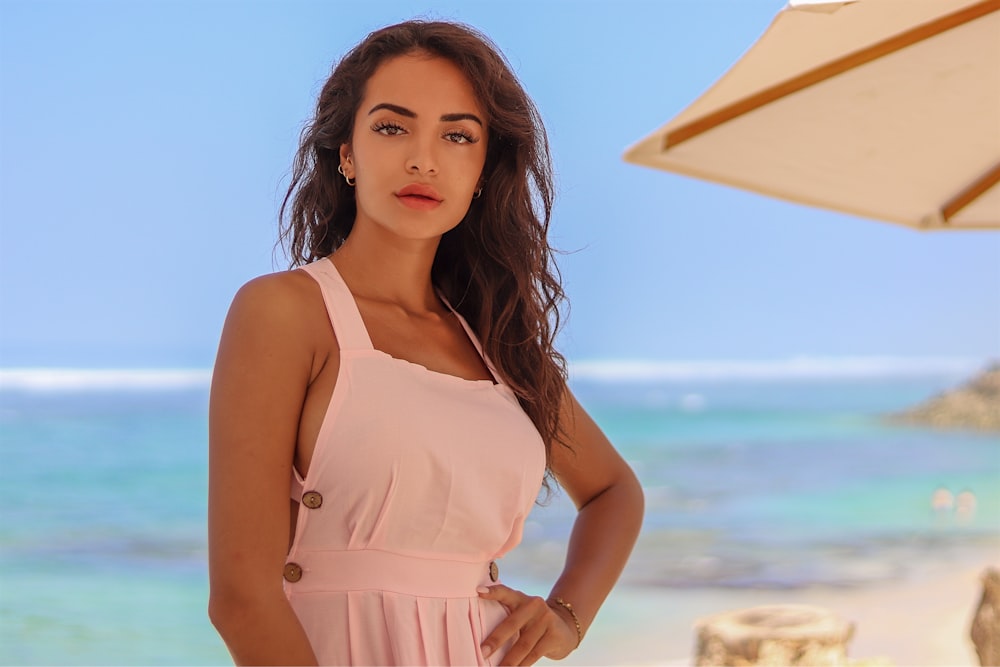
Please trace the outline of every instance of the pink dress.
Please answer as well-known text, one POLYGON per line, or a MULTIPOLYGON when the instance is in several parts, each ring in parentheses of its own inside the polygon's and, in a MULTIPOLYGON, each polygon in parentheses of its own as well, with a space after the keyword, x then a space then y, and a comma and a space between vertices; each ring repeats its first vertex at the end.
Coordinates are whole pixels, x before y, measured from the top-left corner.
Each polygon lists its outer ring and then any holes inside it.
MULTIPOLYGON (((546 461, 540 436, 508 386, 488 380, 472 381, 436 372, 374 349, 350 290, 328 258, 303 267, 319 284, 340 346, 340 370, 306 477, 292 479, 292 498, 300 502, 295 537, 284 567, 284 591, 308 636, 321 665, 457 665, 496 664, 506 652, 507 646, 484 660, 479 645, 507 614, 500 604, 477 597, 476 588, 497 581, 496 560, 520 542, 523 524, 538 495, 546 461)), ((468 324, 455 312, 479 353, 483 350, 468 324)), ((484 361, 494 377, 500 378, 485 355, 484 361)))

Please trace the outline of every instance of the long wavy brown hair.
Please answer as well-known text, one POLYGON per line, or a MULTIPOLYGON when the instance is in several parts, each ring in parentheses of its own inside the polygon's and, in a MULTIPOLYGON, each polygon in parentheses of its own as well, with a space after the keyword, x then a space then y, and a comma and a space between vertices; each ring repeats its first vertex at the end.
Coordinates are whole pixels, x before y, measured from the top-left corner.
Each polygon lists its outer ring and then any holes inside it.
POLYGON ((565 296, 547 237, 553 201, 553 175, 547 137, 539 113, 500 52, 488 37, 463 24, 414 20, 376 30, 353 49, 335 66, 319 96, 315 116, 303 131, 289 187, 281 207, 281 242, 295 267, 330 255, 346 240, 356 217, 355 192, 337 172, 340 146, 352 139, 353 122, 369 79, 379 66, 391 58, 420 51, 448 59, 463 71, 487 113, 489 137, 482 190, 459 225, 442 236, 432 268, 432 280, 476 331, 487 353, 541 434, 548 459, 554 442, 561 442, 559 416, 566 380, 566 359, 553 347, 565 296))

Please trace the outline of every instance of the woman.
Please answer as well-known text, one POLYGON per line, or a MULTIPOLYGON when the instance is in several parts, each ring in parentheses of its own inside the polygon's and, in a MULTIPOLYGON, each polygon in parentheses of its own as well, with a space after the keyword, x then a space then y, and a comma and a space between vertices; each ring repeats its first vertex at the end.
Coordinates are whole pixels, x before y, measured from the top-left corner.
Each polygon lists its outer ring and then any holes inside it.
POLYGON ((227 317, 215 369, 210 411, 210 616, 238 664, 531 664, 541 657, 563 658, 577 646, 625 564, 641 525, 642 495, 635 476, 566 388, 563 359, 552 347, 562 294, 545 237, 551 208, 552 180, 547 144, 536 109, 488 38, 457 24, 413 21, 376 31, 343 58, 321 92, 315 119, 304 135, 282 217, 296 270, 260 277, 241 288, 227 317), (546 472, 555 478, 579 507, 564 571, 545 600, 500 585, 497 558, 516 545, 546 472))

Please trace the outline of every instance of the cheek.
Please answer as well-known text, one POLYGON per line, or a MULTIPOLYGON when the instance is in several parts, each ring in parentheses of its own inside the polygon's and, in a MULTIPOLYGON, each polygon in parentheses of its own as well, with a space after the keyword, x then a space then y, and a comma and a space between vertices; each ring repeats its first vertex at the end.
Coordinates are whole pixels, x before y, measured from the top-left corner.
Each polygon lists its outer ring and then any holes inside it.
POLYGON ((477 187, 485 165, 485 150, 480 151, 469 151, 469 154, 462 156, 461 164, 456 170, 461 176, 463 183, 467 182, 473 190, 477 187))
POLYGON ((381 189, 390 179, 392 160, 383 153, 378 153, 370 151, 357 151, 355 155, 355 168, 357 183, 355 191, 359 200, 373 195, 381 189))

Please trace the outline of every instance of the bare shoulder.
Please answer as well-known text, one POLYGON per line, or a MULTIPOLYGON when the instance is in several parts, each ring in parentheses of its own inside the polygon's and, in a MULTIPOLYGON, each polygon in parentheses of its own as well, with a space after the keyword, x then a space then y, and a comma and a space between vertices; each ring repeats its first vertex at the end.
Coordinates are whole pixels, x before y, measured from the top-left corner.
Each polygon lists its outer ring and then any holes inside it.
POLYGON ((251 280, 240 288, 234 298, 225 323, 217 361, 217 371, 231 367, 226 361, 235 360, 241 368, 267 368, 274 364, 290 365, 304 370, 307 381, 312 379, 324 364, 336 345, 318 283, 304 271, 292 270, 265 275, 251 280))
POLYGON ((297 270, 289 270, 265 275, 252 279, 239 289, 233 301, 233 309, 248 310, 255 315, 266 319, 291 317, 298 320, 321 314, 322 296, 318 285, 314 279, 303 271, 297 270))

